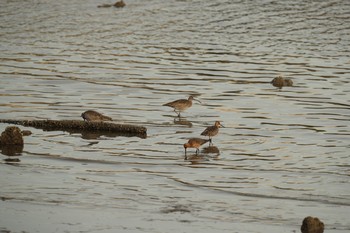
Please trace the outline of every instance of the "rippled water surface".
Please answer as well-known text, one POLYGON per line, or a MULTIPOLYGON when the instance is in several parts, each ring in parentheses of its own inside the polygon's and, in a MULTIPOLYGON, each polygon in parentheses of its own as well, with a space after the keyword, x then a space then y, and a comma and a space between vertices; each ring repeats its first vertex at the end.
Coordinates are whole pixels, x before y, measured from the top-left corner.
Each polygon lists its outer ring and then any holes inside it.
MULTIPOLYGON (((69 1, 37 0, 19 1, 5 0, 0 2, 0 105, 1 119, 46 119, 79 120, 83 111, 93 109, 112 117, 118 123, 147 126, 147 138, 127 137, 42 130, 28 127, 18 126, 23 130, 31 130, 33 134, 24 138, 25 146, 19 156, 8 156, 2 151, 0 166, 1 198, 0 231, 9 232, 292 232, 298 232, 303 218, 310 215, 319 217, 326 225, 326 232, 349 232, 350 228, 350 163, 349 159, 350 143, 350 3, 346 0, 306 1, 152 0, 130 0, 124 9, 96 7, 110 1, 86 0, 69 1), (225 126, 213 140, 214 147, 203 146, 197 157, 191 148, 186 161, 183 146, 189 137, 198 137, 203 130, 218 120, 225 126), (161 104, 193 95, 200 100, 178 118, 174 112, 161 104), (280 91, 270 85, 270 80, 280 74, 293 80, 294 86, 284 88, 280 91)), ((9 124, 0 123, 0 131, 4 130, 9 124)))

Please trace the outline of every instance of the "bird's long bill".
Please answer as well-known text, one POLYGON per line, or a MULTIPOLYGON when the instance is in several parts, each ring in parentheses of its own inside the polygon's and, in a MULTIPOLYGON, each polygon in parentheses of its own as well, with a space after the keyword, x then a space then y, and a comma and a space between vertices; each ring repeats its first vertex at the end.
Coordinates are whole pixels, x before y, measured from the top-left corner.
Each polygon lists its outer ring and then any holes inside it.
POLYGON ((220 124, 220 127, 225 128, 226 128, 224 125, 220 124))
POLYGON ((200 103, 201 104, 203 103, 197 99, 194 98, 192 99, 200 103))

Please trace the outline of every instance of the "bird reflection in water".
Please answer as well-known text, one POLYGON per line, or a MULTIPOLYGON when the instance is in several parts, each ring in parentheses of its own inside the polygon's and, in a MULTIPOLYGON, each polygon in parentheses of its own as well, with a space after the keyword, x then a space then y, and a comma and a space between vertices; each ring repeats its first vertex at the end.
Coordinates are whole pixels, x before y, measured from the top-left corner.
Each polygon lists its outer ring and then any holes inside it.
POLYGON ((198 164, 202 162, 209 161, 209 159, 214 159, 219 157, 220 153, 220 151, 218 147, 211 145, 208 146, 203 148, 201 152, 202 152, 202 155, 198 153, 197 153, 190 155, 185 154, 185 160, 191 161, 192 164, 198 164))
POLYGON ((189 161, 192 165, 197 164, 199 164, 209 161, 209 160, 210 159, 205 156, 196 154, 192 154, 190 155, 186 155, 185 157, 185 161, 189 161))
POLYGON ((214 154, 219 155, 220 153, 220 151, 218 147, 214 146, 211 144, 209 146, 202 149, 203 153, 208 154, 214 154))
POLYGON ((79 133, 81 133, 81 138, 86 140, 90 140, 90 141, 87 146, 92 146, 99 143, 99 141, 91 141, 94 140, 101 139, 101 137, 115 138, 116 137, 121 136, 120 134, 108 132, 98 132, 84 131, 79 133))
POLYGON ((105 133, 99 132, 81 132, 81 137, 82 139, 91 140, 98 139, 102 137, 103 136, 111 137, 115 137, 118 135, 114 136, 109 136, 105 133))
POLYGON ((174 120, 174 124, 178 125, 182 125, 190 127, 192 127, 192 123, 185 118, 181 117, 175 117, 174 120))
POLYGON ((15 163, 20 162, 20 158, 19 160, 18 156, 21 156, 23 151, 23 145, 2 145, 0 149, 1 149, 1 154, 8 156, 8 157, 3 160, 7 163, 15 163))
POLYGON ((23 151, 23 145, 2 145, 1 148, 1 152, 3 155, 10 156, 21 156, 23 151))
POLYGON ((212 159, 216 160, 218 159, 220 154, 220 150, 215 146, 210 146, 203 148, 201 151, 201 153, 194 153, 189 155, 185 154, 185 159, 186 161, 190 161, 192 165, 197 164, 199 164, 210 161, 212 159))
POLYGON ((65 130, 71 134, 80 134, 82 139, 90 140, 101 139, 101 137, 104 137, 113 138, 121 136, 126 137, 133 137, 135 136, 143 138, 141 135, 136 135, 133 133, 123 132, 119 132, 101 131, 97 131, 81 130, 72 129, 68 130, 65 130))
POLYGON ((20 161, 20 159, 19 158, 15 158, 7 157, 9 158, 5 158, 4 160, 6 164, 12 164, 13 165, 15 163, 19 163, 20 161))
MULTIPOLYGON (((209 139, 195 138, 190 138, 187 143, 184 144, 185 152, 185 160, 195 161, 198 163, 199 161, 203 162, 208 160, 208 156, 206 156, 200 155, 199 151, 199 147, 202 145, 203 145, 208 142, 209 142, 209 139), (194 148, 196 149, 195 154, 189 155, 188 157, 187 153, 187 149, 189 148, 194 148)), ((218 157, 220 153, 219 148, 210 144, 208 145, 210 146, 203 148, 202 152, 207 155, 211 154, 215 154, 215 157, 218 157)))

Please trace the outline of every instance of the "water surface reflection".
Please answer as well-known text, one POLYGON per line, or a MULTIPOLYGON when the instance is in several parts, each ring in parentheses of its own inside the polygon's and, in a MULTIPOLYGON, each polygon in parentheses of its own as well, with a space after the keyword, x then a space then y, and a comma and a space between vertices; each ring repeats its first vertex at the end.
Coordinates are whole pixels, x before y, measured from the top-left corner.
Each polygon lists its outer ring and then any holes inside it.
MULTIPOLYGON (((328 232, 346 232, 350 230, 348 216, 350 203, 349 190, 349 124, 350 94, 349 84, 350 6, 347 1, 333 0, 320 2, 300 1, 169 1, 151 0, 147 2, 137 0, 128 2, 124 9, 96 8, 102 2, 90 1, 30 1, 9 1, 0 3, 1 52, 0 59, 0 111, 2 119, 40 119, 77 120, 84 109, 99 109, 120 123, 143 125, 147 127, 147 139, 119 135, 91 134, 72 132, 50 131, 28 128, 33 134, 25 138, 25 144, 18 163, 10 167, 7 159, 16 158, 2 155, 1 168, 2 199, 1 230, 17 232, 49 232, 54 227, 68 232, 91 231, 170 232, 180 231, 223 232, 267 232, 298 231, 303 218, 308 215, 315 215, 325 222, 328 232), (206 126, 212 124, 219 119, 225 126, 215 138, 213 146, 201 148, 199 156, 192 154, 185 160, 183 145, 189 138, 199 136, 206 126), (184 113, 184 118, 175 117, 163 104, 189 95, 196 95, 203 104, 195 104, 184 113), (269 83, 278 74, 293 79, 294 86, 278 90, 269 83), (23 211, 30 210, 31 215, 24 218, 23 211)), ((1 131, 8 125, 0 124, 1 131)))

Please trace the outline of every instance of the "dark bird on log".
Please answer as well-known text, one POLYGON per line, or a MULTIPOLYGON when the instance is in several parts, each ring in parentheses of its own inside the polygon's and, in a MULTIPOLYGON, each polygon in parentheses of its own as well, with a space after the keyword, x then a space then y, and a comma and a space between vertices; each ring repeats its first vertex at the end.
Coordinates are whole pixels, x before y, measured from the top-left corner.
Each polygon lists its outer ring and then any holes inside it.
POLYGON ((113 121, 112 118, 109 117, 97 112, 92 110, 88 110, 81 114, 81 116, 84 120, 85 121, 113 121))

